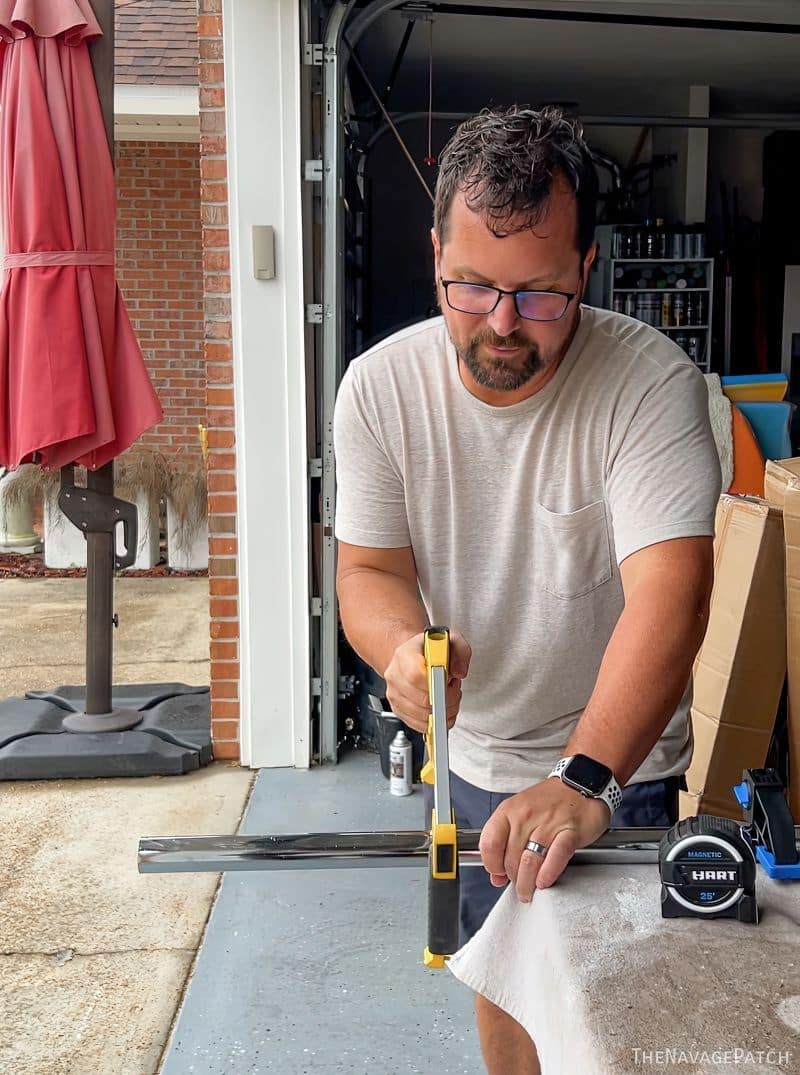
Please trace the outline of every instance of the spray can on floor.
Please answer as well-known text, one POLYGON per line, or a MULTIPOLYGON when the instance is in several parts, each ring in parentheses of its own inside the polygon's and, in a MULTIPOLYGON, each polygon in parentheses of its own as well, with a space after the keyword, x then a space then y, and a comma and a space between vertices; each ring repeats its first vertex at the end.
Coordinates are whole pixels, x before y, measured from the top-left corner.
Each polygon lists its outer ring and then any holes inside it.
POLYGON ((406 796, 412 794, 412 745, 401 728, 397 733, 390 746, 390 794, 398 796, 406 796))

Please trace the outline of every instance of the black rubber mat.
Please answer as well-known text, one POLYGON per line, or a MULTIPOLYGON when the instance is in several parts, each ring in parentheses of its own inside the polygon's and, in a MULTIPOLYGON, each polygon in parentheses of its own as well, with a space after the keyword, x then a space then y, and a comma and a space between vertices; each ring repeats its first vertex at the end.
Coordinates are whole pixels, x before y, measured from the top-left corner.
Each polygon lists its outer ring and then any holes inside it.
MULTIPOLYGON (((139 710, 149 709, 163 701, 181 695, 207 694, 209 690, 208 686, 195 687, 173 682, 173 683, 119 685, 112 688, 112 703, 114 707, 139 710)), ((62 685, 51 691, 27 691, 25 697, 29 699, 41 699, 50 701, 64 709, 74 712, 82 712, 85 707, 86 686, 62 685)))
POLYGON ((13 698, 0 702, 0 780, 18 780, 160 775, 176 775, 195 770, 212 762, 209 688, 173 683, 122 686, 113 689, 113 703, 116 708, 143 710, 143 721, 134 728, 120 732, 71 732, 62 727, 66 714, 83 711, 85 687, 63 686, 51 692, 30 692, 26 698, 13 698))

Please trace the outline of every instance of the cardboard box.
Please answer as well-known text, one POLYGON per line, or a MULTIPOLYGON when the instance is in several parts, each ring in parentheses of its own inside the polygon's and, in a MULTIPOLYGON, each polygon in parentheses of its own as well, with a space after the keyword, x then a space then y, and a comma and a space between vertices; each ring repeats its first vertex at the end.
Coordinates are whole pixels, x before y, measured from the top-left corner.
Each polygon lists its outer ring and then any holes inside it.
POLYGON ((679 791, 678 816, 680 820, 700 814, 699 800, 699 796, 683 791, 679 791))
MULTIPOLYGON (((694 694, 691 720, 695 742, 693 757, 685 777, 694 812, 702 811, 740 819, 742 813, 733 795, 732 786, 741 781, 742 768, 764 766, 786 673, 786 608, 784 592, 784 541, 782 513, 759 498, 724 496, 720 499, 716 518, 714 551, 715 573, 708 628, 694 667, 694 694)), ((798 532, 800 536, 800 481, 798 485, 798 532)))
POLYGON ((800 821, 800 457, 767 462, 765 477, 765 494, 770 503, 780 507, 784 512, 787 626, 787 662, 789 703, 788 726, 788 737, 790 768, 789 803, 795 819, 800 821))
POLYGON ((788 699, 788 744, 790 773, 789 790, 789 805, 796 822, 800 824, 800 479, 794 478, 788 482, 785 495, 784 522, 786 568, 788 699))
POLYGON ((766 464, 764 484, 765 498, 769 504, 783 511, 785 493, 789 482, 796 478, 800 477, 800 457, 780 460, 767 460, 766 464))
POLYGON ((698 815, 702 813, 722 817, 731 817, 735 820, 742 821, 743 817, 742 809, 731 799, 720 800, 707 796, 689 792, 679 791, 679 807, 678 814, 679 820, 698 815))

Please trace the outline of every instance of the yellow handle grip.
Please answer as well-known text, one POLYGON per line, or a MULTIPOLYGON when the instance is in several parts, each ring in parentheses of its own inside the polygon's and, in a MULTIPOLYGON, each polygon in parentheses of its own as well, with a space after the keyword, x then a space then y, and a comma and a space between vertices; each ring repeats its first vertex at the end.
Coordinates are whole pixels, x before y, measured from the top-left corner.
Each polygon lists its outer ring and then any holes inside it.
MULTIPOLYGON (((427 671, 429 698, 432 707, 433 701, 432 668, 437 667, 443 667, 447 678, 449 667, 450 646, 448 629, 444 627, 430 627, 425 630, 424 637, 424 654, 427 671)), ((433 718, 430 714, 425 738, 427 750, 427 759, 421 771, 421 779, 423 783, 434 784, 434 778, 433 718)))
POLYGON ((444 627, 430 627, 425 630, 424 637, 424 654, 427 667, 429 695, 432 701, 431 668, 436 667, 444 667, 446 674, 449 669, 450 646, 449 637, 449 631, 444 627))
POLYGON ((427 752, 427 758, 421 770, 420 778, 423 783, 430 784, 434 784, 435 780, 433 750, 433 737, 429 719, 429 725, 428 730, 425 734, 425 740, 427 752))

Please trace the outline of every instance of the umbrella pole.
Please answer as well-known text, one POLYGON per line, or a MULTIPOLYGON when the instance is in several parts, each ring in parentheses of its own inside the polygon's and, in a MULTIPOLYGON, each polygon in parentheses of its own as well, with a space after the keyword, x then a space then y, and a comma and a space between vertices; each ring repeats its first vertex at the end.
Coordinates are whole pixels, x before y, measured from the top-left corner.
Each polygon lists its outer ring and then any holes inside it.
MULTIPOLYGON (((91 532, 87 534, 87 617, 86 640, 86 714, 109 714, 112 709, 113 621, 114 551, 115 533, 91 532)), ((90 46, 90 55, 111 153, 114 160, 114 0, 92 0, 93 9, 104 35, 90 46)), ((114 493, 114 465, 112 461, 96 470, 87 472, 87 487, 110 498, 114 493)))
MULTIPOLYGON (((86 714, 108 714, 112 711, 113 621, 114 551, 115 533, 89 532, 87 536, 87 622, 86 645, 86 714)), ((114 0, 92 0, 94 12, 104 35, 92 44, 89 50, 112 159, 114 161, 114 0)), ((87 486, 102 496, 114 497, 114 464, 112 460, 94 472, 87 471, 87 486)))
MULTIPOLYGON (((88 532, 87 537, 87 612, 86 645, 86 714, 109 714, 112 709, 113 628, 114 624, 113 603, 114 569, 114 532, 88 532)), ((87 487, 102 495, 114 496, 114 465, 112 461, 87 475, 87 487)))
MULTIPOLYGON (((96 531, 90 527, 86 532, 87 551, 86 692, 85 712, 72 714, 64 720, 64 727, 71 731, 122 731, 136 726, 142 719, 142 714, 136 710, 112 709, 113 630, 115 622, 113 605, 115 555, 115 529, 96 531)), ((114 161, 114 0, 92 0, 93 10, 104 35, 90 45, 90 54, 112 159, 114 161)), ((110 461, 96 470, 87 472, 87 488, 112 502, 114 491, 114 462, 110 461)))

